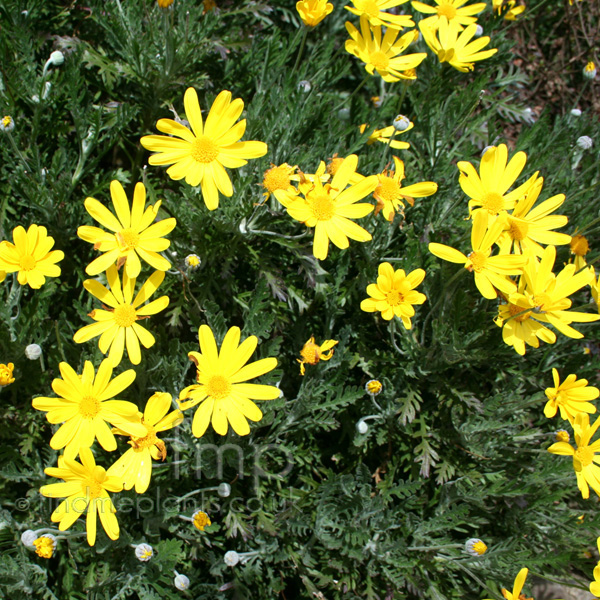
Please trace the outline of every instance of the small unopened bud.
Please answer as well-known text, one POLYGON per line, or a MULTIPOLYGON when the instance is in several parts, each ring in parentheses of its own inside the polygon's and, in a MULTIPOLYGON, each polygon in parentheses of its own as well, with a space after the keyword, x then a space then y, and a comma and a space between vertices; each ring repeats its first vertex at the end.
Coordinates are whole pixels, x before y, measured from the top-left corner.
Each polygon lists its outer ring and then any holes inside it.
POLYGON ((137 559, 142 562, 147 562, 152 558, 154 553, 153 549, 150 545, 145 543, 140 543, 135 548, 135 554, 137 559))
POLYGON ((597 73, 597 70, 594 63, 595 62, 589 61, 583 70, 583 75, 588 79, 592 80, 596 77, 597 73))
POLYGON ((30 360, 35 360, 39 359, 42 353, 42 348, 37 344, 29 344, 25 349, 25 353, 26 357, 30 360))
POLYGON ((397 115, 393 122, 393 126, 397 131, 401 132, 405 131, 409 128, 411 123, 409 119, 403 115, 397 115))
POLYGON ((581 116, 582 112, 580 109, 576 108, 575 108, 570 111, 572 113, 570 114, 577 117, 581 116))
POLYGON ((356 424, 356 429, 358 433, 362 435, 366 434, 369 428, 368 424, 363 420, 361 418, 356 424))
POLYGON ((588 136, 582 136, 578 138, 576 143, 578 147, 584 150, 586 150, 590 149, 593 145, 593 139, 588 136))
POLYGON ((487 550, 487 546, 482 540, 475 538, 470 538, 465 544, 465 548, 466 552, 473 556, 477 557, 481 556, 485 554, 487 550))
POLYGON ((345 121, 349 120, 350 116, 350 109, 346 107, 345 108, 341 108, 338 112, 338 118, 341 120, 345 121))
POLYGON ((34 542, 38 537, 36 533, 32 530, 25 530, 21 535, 21 541, 25 547, 31 549, 35 549, 34 542))
POLYGON ((307 93, 311 91, 312 87, 310 81, 306 80, 301 80, 298 84, 297 86, 299 90, 305 93, 307 93))
POLYGON ((480 24, 476 24, 476 28, 474 36, 477 37, 479 37, 484 34, 482 33, 484 32, 483 28, 480 24))
POLYGON ((231 486, 227 483, 224 482, 218 485, 217 492, 220 497, 225 498, 229 497, 231 493, 231 486))
POLYGON ((224 556, 224 561, 227 566, 229 566, 233 567, 237 565, 240 560, 240 558, 239 554, 235 551, 227 551, 224 556))
POLYGON ((187 590, 188 589, 190 585, 190 581, 188 577, 182 574, 177 574, 174 579, 174 585, 178 590, 183 591, 187 590))
POLYGON ((52 52, 49 58, 49 63, 54 66, 59 66, 63 64, 65 60, 64 54, 60 51, 56 50, 57 51, 52 52))

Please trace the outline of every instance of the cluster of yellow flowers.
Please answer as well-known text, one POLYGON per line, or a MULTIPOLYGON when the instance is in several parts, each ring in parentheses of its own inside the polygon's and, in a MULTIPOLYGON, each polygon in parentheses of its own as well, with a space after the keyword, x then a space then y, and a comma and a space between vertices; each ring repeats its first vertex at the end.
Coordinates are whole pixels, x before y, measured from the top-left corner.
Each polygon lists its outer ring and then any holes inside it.
POLYGON ((572 302, 568 297, 586 285, 595 284, 593 269, 578 269, 577 264, 568 264, 556 275, 552 272, 556 257, 556 245, 565 245, 572 241, 570 236, 553 230, 566 224, 568 220, 565 216, 552 214, 565 200, 564 194, 559 194, 534 206, 542 190, 543 178, 536 173, 519 187, 510 190, 525 166, 526 156, 524 152, 517 152, 507 164, 508 152, 506 145, 486 148, 478 172, 470 162, 458 162, 461 188, 469 198, 469 210, 472 217, 471 250, 468 254, 440 243, 429 243, 429 250, 435 255, 450 262, 462 264, 469 271, 474 273, 475 283, 482 296, 488 299, 502 298, 495 323, 502 328, 503 341, 524 356, 527 345, 537 348, 540 341, 554 344, 557 335, 545 325, 551 325, 564 335, 573 338, 583 338, 582 334, 569 325, 574 322, 590 322, 600 319, 600 315, 569 311, 572 302))

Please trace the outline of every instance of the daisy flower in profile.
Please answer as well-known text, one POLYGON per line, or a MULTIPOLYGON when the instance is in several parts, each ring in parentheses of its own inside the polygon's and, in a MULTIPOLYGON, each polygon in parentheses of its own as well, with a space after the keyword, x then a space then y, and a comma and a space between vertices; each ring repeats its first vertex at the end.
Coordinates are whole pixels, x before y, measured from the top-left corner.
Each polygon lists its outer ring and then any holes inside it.
MULTIPOLYGON (((527 195, 537 178, 538 171, 526 182, 511 192, 508 191, 513 185, 525 166, 527 155, 521 151, 516 153, 507 164, 508 150, 504 143, 496 147, 489 147, 482 156, 478 174, 473 165, 467 161, 458 161, 457 166, 460 171, 459 183, 464 193, 470 198, 468 210, 472 211, 477 208, 485 209, 492 215, 497 215, 503 212, 514 208, 517 201, 527 195)), ((526 201, 520 210, 527 206, 526 201)))
POLYGON ((367 293, 370 297, 361 302, 361 309, 366 312, 380 312, 383 319, 390 320, 395 316, 401 318, 405 329, 411 329, 412 325, 411 320, 415 313, 413 305, 423 304, 427 298, 424 294, 418 292, 413 289, 422 283, 426 272, 422 269, 416 269, 407 275, 403 269, 394 270, 390 263, 386 262, 379 265, 378 271, 379 275, 376 284, 368 284, 367 293))
POLYGON ((508 276, 521 274, 527 258, 523 256, 513 255, 503 255, 491 256, 492 247, 496 243, 504 228, 505 219, 499 218, 490 224, 489 214, 485 211, 477 211, 474 213, 471 234, 472 252, 467 255, 451 247, 436 243, 429 243, 429 251, 436 256, 450 262, 463 264, 465 269, 474 272, 475 284, 484 298, 493 299, 497 298, 497 290, 509 294, 516 291, 516 285, 508 276))
POLYGON ((131 211, 124 189, 119 181, 113 180, 110 185, 111 198, 117 217, 94 198, 87 198, 84 203, 87 211, 93 218, 110 231, 105 231, 95 226, 79 226, 77 234, 81 239, 94 244, 94 248, 104 253, 86 267, 86 274, 93 276, 105 271, 108 267, 116 263, 118 268, 124 265, 129 277, 134 278, 138 276, 141 270, 140 257, 158 271, 166 271, 171 267, 171 263, 158 253, 168 248, 171 242, 163 237, 172 231, 176 225, 175 218, 167 218, 152 225, 158 213, 161 201, 145 209, 146 191, 143 183, 136 183, 131 211))
POLYGON ((312 336, 304 345, 300 353, 302 359, 296 359, 300 364, 300 371, 301 375, 305 375, 305 364, 315 365, 322 360, 327 361, 331 359, 334 352, 333 347, 338 344, 338 341, 332 339, 330 340, 326 340, 320 345, 315 342, 314 336, 312 336))
POLYGON ((264 156, 267 152, 267 145, 259 141, 239 141, 246 129, 246 119, 236 123, 244 108, 244 102, 240 99, 231 100, 231 91, 221 91, 213 103, 205 123, 200 110, 197 93, 194 88, 187 88, 184 97, 185 115, 191 126, 191 130, 172 119, 160 119, 156 125, 157 129, 169 136, 151 135, 142 137, 140 141, 143 147, 155 153, 149 159, 150 165, 171 165, 166 173, 174 180, 184 179, 191 186, 201 185, 204 202, 209 210, 215 210, 219 203, 219 193, 229 197, 233 196, 233 187, 225 168, 238 168, 247 164, 247 160, 264 156))
POLYGON ((553 368, 552 371, 554 383, 554 387, 546 388, 545 393, 548 399, 544 409, 544 413, 546 417, 551 418, 555 416, 558 410, 562 419, 567 420, 573 424, 576 415, 580 412, 591 414, 596 413, 596 408, 590 401, 600 397, 600 390, 593 386, 588 386, 588 380, 584 379, 577 379, 576 375, 570 374, 561 384, 557 369, 553 368))
POLYGON ((65 455, 75 457, 80 447, 90 448, 96 439, 105 450, 114 451, 117 447, 115 438, 106 422, 117 426, 131 435, 144 436, 147 429, 140 423, 137 406, 130 402, 112 399, 123 391, 135 380, 136 374, 131 368, 111 380, 113 369, 109 359, 104 359, 100 365, 96 374, 91 361, 85 361, 83 372, 80 376, 65 361, 58 364, 62 378, 55 378, 52 382, 52 388, 59 398, 39 397, 33 399, 32 404, 35 409, 47 412, 46 418, 51 424, 63 423, 50 440, 50 447, 56 450, 65 449, 65 455))
POLYGON ((187 387, 181 391, 179 398, 179 408, 184 411, 199 404, 193 419, 192 430, 195 437, 201 437, 206 431, 210 422, 218 435, 226 435, 229 423, 238 435, 246 435, 251 432, 247 420, 259 421, 263 416, 261 411, 252 400, 272 400, 279 397, 280 391, 276 386, 245 383, 272 370, 277 366, 277 358, 265 358, 246 365, 257 346, 258 340, 257 336, 249 336, 240 344, 240 329, 234 326, 227 331, 219 352, 212 330, 206 325, 201 325, 199 332, 200 352, 191 351, 188 356, 197 367, 197 383, 187 387))
POLYGON ((474 24, 477 19, 475 16, 486 8, 486 2, 467 5, 465 6, 468 0, 435 0, 436 7, 417 0, 413 0, 411 3, 414 9, 425 14, 431 14, 432 16, 422 19, 421 22, 434 28, 437 27, 444 17, 449 22, 453 22, 459 25, 459 31, 463 29, 463 26, 474 24))
POLYGON ((426 43, 437 56, 440 63, 448 62, 453 67, 462 72, 472 71, 474 67, 474 62, 487 59, 497 52, 497 48, 482 50, 490 41, 489 36, 482 36, 473 41, 477 31, 476 23, 469 25, 462 31, 462 26, 454 20, 448 22, 447 18, 441 18, 436 25, 437 29, 427 24, 423 21, 419 22, 419 27, 426 43))
POLYGON ((344 249, 349 247, 348 238, 363 242, 372 240, 371 234, 350 219, 362 218, 374 210, 371 204, 357 202, 373 192, 378 181, 376 176, 366 177, 356 184, 347 186, 356 172, 359 157, 350 154, 337 170, 330 183, 324 184, 316 177, 312 188, 301 196, 282 191, 275 190, 276 199, 287 209, 289 215, 307 226, 315 228, 313 247, 313 253, 316 258, 322 260, 327 258, 330 241, 339 248, 344 249))
POLYGON ((59 524, 59 530, 64 531, 70 528, 82 514, 87 513, 86 524, 88 545, 93 546, 96 540, 97 522, 98 513, 102 526, 110 539, 115 540, 119 537, 119 525, 115 515, 116 510, 107 492, 120 492, 123 486, 119 478, 114 475, 111 469, 106 470, 95 463, 94 456, 89 448, 83 447, 78 451, 82 463, 77 462, 74 458, 59 457, 58 467, 45 468, 45 473, 56 478, 63 479, 62 483, 49 484, 41 487, 40 492, 43 496, 51 498, 66 498, 51 515, 51 521, 59 524))
POLYGON ((586 237, 582 235, 576 235, 571 238, 569 243, 570 247, 570 253, 575 256, 575 264, 577 272, 587 264, 585 259, 585 255, 589 252, 589 243, 586 237))
MULTIPOLYGON (((146 430, 146 434, 141 437, 130 436, 128 443, 132 446, 111 467, 112 473, 120 478, 126 491, 135 487, 136 493, 142 494, 148 489, 152 472, 152 460, 165 460, 167 455, 165 443, 156 434, 168 430, 180 424, 184 418, 182 412, 177 409, 169 413, 172 398, 170 394, 157 391, 147 402, 141 421, 146 430)), ((113 429, 113 433, 120 435, 130 435, 125 431, 118 428, 113 429)))
MULTIPOLYGON (((371 145, 377 141, 385 144, 389 144, 390 148, 397 149, 406 149, 410 148, 410 143, 395 139, 396 136, 411 130, 414 126, 414 123, 410 122, 410 124, 406 129, 399 131, 392 125, 383 128, 378 130, 377 129, 372 132, 367 140, 367 145, 371 145)), ((368 125, 363 123, 359 128, 360 133, 364 133, 368 125)))
POLYGON ((327 16, 332 12, 334 7, 333 4, 324 0, 301 0, 296 3, 296 9, 306 27, 315 27, 327 16))
POLYGON ((538 198, 543 186, 544 177, 539 177, 532 185, 529 190, 516 201, 512 214, 507 215, 506 229, 497 243, 501 254, 508 254, 512 252, 519 254, 524 254, 529 250, 538 257, 542 256, 544 249, 540 244, 549 245, 564 245, 571 242, 571 236, 551 230, 568 224, 567 216, 551 214, 565 202, 565 194, 558 194, 532 208, 538 198))
POLYGON ((405 206, 402 200, 406 200, 413 207, 415 197, 424 197, 432 195, 436 193, 438 188, 437 184, 433 182, 423 182, 404 187, 402 187, 402 181, 405 177, 404 172, 404 165, 403 161, 394 156, 393 158, 395 167, 393 171, 384 170, 381 174, 377 175, 379 183, 373 194, 377 204, 375 208, 375 215, 382 211, 384 217, 387 221, 392 222, 395 214, 405 206))
POLYGON ((365 63, 365 70, 372 76, 375 71, 388 83, 410 78, 403 71, 416 68, 426 57, 427 53, 401 54, 411 43, 417 40, 418 34, 417 30, 412 30, 399 37, 400 31, 392 27, 388 27, 382 40, 382 31, 380 26, 371 26, 366 16, 362 15, 360 19, 360 33, 352 23, 346 22, 346 27, 351 39, 346 41, 345 46, 346 51, 360 59, 365 63))
POLYGON ((469 538, 465 544, 465 551, 472 556, 477 557, 484 555, 487 551, 488 547, 481 539, 475 538, 469 538))
POLYGON ((156 291, 164 279, 164 272, 155 271, 140 288, 135 298, 133 296, 137 279, 128 277, 126 270, 123 271, 123 283, 121 288, 117 267, 113 265, 107 269, 106 274, 110 290, 94 279, 85 280, 83 284, 86 290, 108 307, 108 309, 95 309, 88 315, 96 322, 83 327, 76 332, 73 338, 76 343, 83 343, 100 335, 99 344, 100 351, 105 354, 110 350, 108 357, 115 368, 121 361, 126 346, 129 360, 136 365, 141 362, 140 342, 147 349, 155 344, 155 338, 148 330, 136 322, 165 310, 169 303, 169 296, 163 296, 151 302, 144 304, 156 291))
POLYGON ((578 487, 584 499, 589 499, 589 486, 600 496, 600 467, 595 464, 595 455, 600 449, 600 440, 590 443, 600 424, 600 418, 596 419, 593 425, 589 425, 589 414, 579 412, 575 417, 573 426, 576 448, 565 442, 557 442, 548 448, 548 452, 559 455, 572 456, 578 487))
POLYGON ((297 167, 288 165, 286 162, 278 166, 272 164, 270 169, 269 169, 264 172, 262 185, 266 190, 263 194, 267 200, 275 190, 294 191, 294 187, 291 181, 290 177, 294 174, 297 167))
POLYGON ((358 16, 365 16, 371 25, 376 26, 381 26, 392 27, 396 29, 401 29, 407 27, 414 27, 415 24, 410 15, 397 15, 385 12, 385 10, 396 7, 409 1, 407 0, 351 0, 353 7, 349 6, 343 7, 358 16))
POLYGON ((33 289, 39 289, 45 282, 47 277, 58 277, 61 273, 60 267, 56 264, 64 258, 64 253, 59 250, 50 251, 54 244, 54 239, 47 235, 47 228, 32 223, 27 231, 21 226, 17 226, 13 231, 13 244, 5 240, 0 243, 0 270, 6 274, 17 272, 17 279, 20 285, 28 285, 33 289))

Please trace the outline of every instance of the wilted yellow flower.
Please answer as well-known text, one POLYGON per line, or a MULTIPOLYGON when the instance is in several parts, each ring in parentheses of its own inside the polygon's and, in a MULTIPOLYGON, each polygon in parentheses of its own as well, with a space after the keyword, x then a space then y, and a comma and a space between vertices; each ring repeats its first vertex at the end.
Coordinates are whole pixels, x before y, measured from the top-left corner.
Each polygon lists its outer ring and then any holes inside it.
POLYGON ((363 15, 360 19, 360 33, 351 22, 346 22, 346 27, 351 39, 346 41, 345 46, 346 51, 362 60, 365 64, 365 70, 372 76, 375 70, 387 83, 412 78, 404 73, 409 69, 414 69, 427 57, 426 53, 417 53, 404 55, 400 54, 413 42, 417 40, 418 34, 417 30, 412 30, 398 38, 400 30, 388 27, 382 40, 382 31, 380 26, 370 26, 367 18, 363 15))
POLYGON ((17 272, 17 279, 20 285, 28 285, 34 289, 39 289, 45 282, 47 277, 58 277, 61 273, 60 267, 56 264, 64 258, 64 253, 59 250, 50 251, 54 244, 54 239, 48 235, 45 227, 32 224, 27 231, 21 226, 17 226, 13 231, 13 244, 5 240, 0 243, 0 269, 5 273, 17 272))
POLYGON ((332 12, 334 7, 333 4, 324 0, 301 0, 296 3, 296 8, 304 24, 308 27, 315 27, 328 15, 332 12))
POLYGON ((5 363, 0 363, 0 387, 3 387, 13 383, 15 379, 13 375, 14 365, 13 363, 3 364, 5 363))
POLYGON ((421 22, 434 28, 438 27, 440 21, 444 19, 451 22, 455 22, 460 25, 459 30, 466 26, 476 22, 476 15, 484 10, 486 6, 485 2, 464 6, 467 0, 435 0, 436 6, 431 6, 417 0, 412 0, 412 6, 419 12, 433 15, 422 20, 421 22))
POLYGON ((401 29, 407 27, 414 27, 414 22, 410 15, 396 15, 385 12, 385 10, 396 7, 409 1, 407 0, 350 0, 355 7, 347 6, 343 7, 358 16, 364 15, 373 26, 381 26, 392 27, 396 29, 401 29))
POLYGON ((546 417, 550 418, 554 417, 559 409, 561 418, 567 420, 573 424, 575 416, 580 412, 592 414, 596 413, 596 408, 590 401, 600 397, 600 390, 593 386, 588 386, 588 380, 584 379, 577 379, 576 375, 570 374, 561 384, 557 369, 553 368, 552 371, 554 383, 554 387, 550 388, 546 388, 545 393, 548 399, 544 409, 544 413, 546 417))
POLYGON ((50 534, 45 534, 33 541, 33 546, 34 544, 36 554, 43 558, 50 559, 53 555, 54 551, 56 547, 56 541, 55 537, 50 534))
POLYGON ((497 52, 496 48, 482 50, 490 41, 489 36, 482 36, 471 42, 477 30, 477 26, 474 22, 461 32, 462 26, 455 20, 449 21, 445 18, 441 18, 437 24, 437 29, 421 21, 419 27, 427 44, 436 55, 441 63, 447 62, 453 67, 462 72, 473 71, 475 62, 488 58, 497 52))
POLYGON ((208 515, 204 511, 200 510, 196 510, 192 517, 192 522, 195 528, 200 531, 204 531, 205 527, 210 526, 212 523, 208 515))
POLYGON ((361 302, 361 309, 366 312, 380 312, 383 319, 390 320, 395 316, 401 319, 406 329, 411 329, 412 325, 411 320, 415 313, 413 305, 418 305, 425 302, 427 296, 414 290, 423 280, 426 272, 422 269, 416 269, 407 275, 403 269, 395 270, 389 262, 379 264, 377 283, 368 285, 366 290, 369 297, 361 302))
POLYGON ((589 251, 589 243, 586 237, 582 235, 576 235, 571 238, 570 245, 570 253, 575 255, 575 262, 576 270, 578 271, 584 267, 587 263, 584 257, 589 251))
POLYGON ((330 340, 326 340, 320 345, 316 344, 314 336, 312 336, 304 345, 300 352, 302 359, 296 359, 300 364, 300 369, 301 375, 305 375, 305 364, 316 365, 320 360, 327 361, 334 355, 333 347, 338 344, 338 341, 332 339, 330 340))
POLYGON ((156 125, 157 129, 170 136, 151 135, 142 137, 140 141, 143 147, 155 153, 149 159, 149 165, 171 165, 166 173, 174 180, 184 179, 191 186, 201 186, 204 201, 209 210, 217 209, 219 202, 219 192, 228 197, 233 196, 233 187, 225 168, 238 168, 246 164, 248 159, 264 156, 267 152, 267 145, 259 141, 239 141, 246 129, 246 119, 236 123, 244 108, 244 102, 240 99, 231 100, 231 92, 222 90, 216 98, 204 123, 195 89, 187 88, 184 97, 185 114, 192 130, 171 119, 160 119, 156 125))

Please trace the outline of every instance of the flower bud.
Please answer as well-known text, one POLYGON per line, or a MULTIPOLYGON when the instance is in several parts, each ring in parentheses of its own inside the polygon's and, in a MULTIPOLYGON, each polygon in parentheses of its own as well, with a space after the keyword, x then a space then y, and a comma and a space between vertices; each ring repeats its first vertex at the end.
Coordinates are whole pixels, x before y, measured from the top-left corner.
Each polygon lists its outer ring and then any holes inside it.
POLYGON ((571 115, 578 117, 581 116, 582 112, 580 109, 576 108, 575 108, 571 110, 571 115))
POLYGON ((359 434, 363 435, 367 433, 368 429, 368 425, 365 421, 361 419, 356 424, 356 429, 359 434))
POLYGON ((401 132, 406 131, 409 127, 411 123, 407 117, 403 115, 397 115, 393 122, 393 126, 395 130, 401 132))
POLYGON ((142 562, 147 562, 152 558, 154 553, 152 548, 149 544, 145 543, 139 543, 135 548, 135 554, 137 559, 142 562))
POLYGON ((310 92, 312 88, 310 81, 306 80, 301 80, 298 84, 297 86, 299 91, 306 93, 310 92))
POLYGON ((233 567, 237 565, 240 560, 239 554, 235 551, 227 551, 224 556, 224 561, 227 566, 229 566, 233 567))
POLYGON ((577 139, 576 143, 578 147, 584 150, 586 150, 590 149, 593 145, 593 139, 588 136, 582 136, 577 139))
POLYGON ((29 344, 25 349, 25 353, 26 357, 30 360, 35 360, 39 359, 42 353, 42 348, 37 344, 29 344))
POLYGON ((217 492, 220 497, 225 498, 229 497, 231 493, 231 486, 227 483, 224 482, 218 485, 217 492))
POLYGON ((28 529, 21 534, 21 541, 25 547, 31 549, 35 549, 34 542, 38 537, 36 533, 32 530, 28 529))
POLYGON ((190 581, 188 577, 184 575, 180 574, 177 574, 174 579, 174 585, 178 590, 183 591, 184 591, 188 589, 190 585, 190 581))
POLYGON ((465 544, 465 548, 466 552, 473 556, 477 557, 481 556, 485 554, 487 550, 487 545, 481 540, 477 538, 470 538, 465 544))
POLYGON ((484 31, 482 26, 478 24, 476 24, 476 28, 474 36, 477 37, 479 37, 484 34, 483 33, 484 31))
POLYGON ((49 61, 51 65, 55 66, 59 66, 63 64, 65 60, 64 54, 60 51, 56 51, 52 52, 49 58, 49 61))

